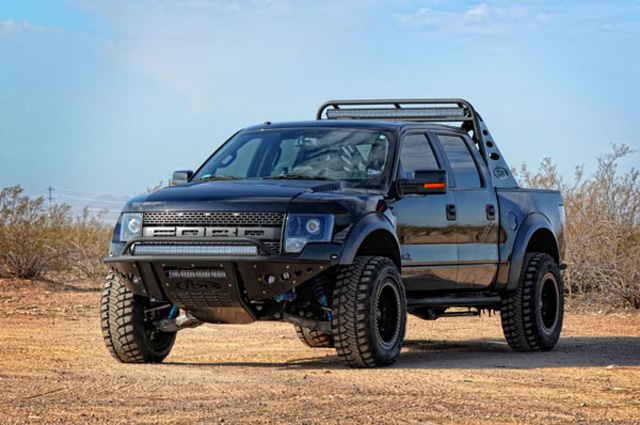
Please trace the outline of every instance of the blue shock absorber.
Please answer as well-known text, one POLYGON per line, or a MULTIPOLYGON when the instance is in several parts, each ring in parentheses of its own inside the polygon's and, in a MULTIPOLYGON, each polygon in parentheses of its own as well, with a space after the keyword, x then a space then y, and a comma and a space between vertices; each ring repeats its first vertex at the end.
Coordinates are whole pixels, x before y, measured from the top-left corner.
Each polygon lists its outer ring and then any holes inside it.
POLYGON ((167 318, 169 319, 173 319, 175 316, 178 310, 178 307, 175 305, 173 305, 169 313, 167 318))
MULTIPOLYGON (((324 307, 329 307, 328 298, 326 291, 325 279, 321 278, 317 278, 313 281, 312 288, 315 296, 320 305, 324 307)), ((331 311, 325 311, 327 320, 332 321, 331 311)))

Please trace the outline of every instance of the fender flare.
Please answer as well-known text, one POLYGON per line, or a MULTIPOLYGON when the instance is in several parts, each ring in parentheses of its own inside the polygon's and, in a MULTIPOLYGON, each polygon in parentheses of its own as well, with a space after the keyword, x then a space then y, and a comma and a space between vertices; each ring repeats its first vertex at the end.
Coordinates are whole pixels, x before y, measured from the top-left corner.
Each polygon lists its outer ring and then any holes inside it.
POLYGON ((514 241, 509 272, 509 278, 506 290, 511 291, 516 289, 520 276, 527 248, 535 232, 542 229, 548 230, 553 236, 556 249, 558 249, 558 241, 552 226, 546 217, 541 214, 536 213, 530 215, 525 219, 520 228, 514 241))
POLYGON ((394 226, 390 222, 384 215, 372 212, 367 214, 354 224, 352 228, 349 232, 345 241, 343 249, 337 264, 344 265, 352 264, 360 247, 367 237, 375 231, 382 230, 388 232, 392 237, 395 242, 395 248, 398 254, 398 258, 400 258, 400 244, 396 234, 394 226))

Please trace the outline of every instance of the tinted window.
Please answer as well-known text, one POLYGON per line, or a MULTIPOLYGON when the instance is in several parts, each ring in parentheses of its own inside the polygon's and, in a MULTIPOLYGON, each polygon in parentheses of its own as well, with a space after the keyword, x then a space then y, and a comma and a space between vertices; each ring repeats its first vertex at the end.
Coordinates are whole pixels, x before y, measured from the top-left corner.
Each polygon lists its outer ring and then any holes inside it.
POLYGON ((404 177, 408 179, 414 178, 415 171, 420 170, 429 170, 440 169, 432 149, 425 135, 419 134, 406 136, 403 141, 400 161, 405 175, 404 177))
POLYGON ((232 154, 230 154, 223 158, 220 165, 217 169, 220 175, 239 176, 243 176, 247 174, 251 161, 260 144, 260 139, 255 138, 247 141, 232 154))
POLYGON ((390 171, 391 153, 393 149, 392 140, 386 131, 355 128, 309 128, 276 129, 263 131, 249 131, 241 132, 229 141, 204 164, 194 177, 194 180, 230 176, 245 179, 295 178, 311 178, 316 177, 340 180, 350 187, 379 187, 384 184, 390 171))
POLYGON ((466 144, 462 138, 455 136, 438 135, 439 139, 448 159, 454 175, 457 188, 481 188, 481 182, 477 167, 469 150, 466 144))

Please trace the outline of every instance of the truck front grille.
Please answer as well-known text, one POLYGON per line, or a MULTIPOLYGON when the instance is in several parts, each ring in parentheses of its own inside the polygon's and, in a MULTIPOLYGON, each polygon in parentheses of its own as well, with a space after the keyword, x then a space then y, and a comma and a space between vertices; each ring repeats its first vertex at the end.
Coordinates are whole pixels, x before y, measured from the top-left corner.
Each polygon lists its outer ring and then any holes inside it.
POLYGON ((276 212, 213 212, 201 211, 179 212, 170 212, 159 211, 155 212, 145 212, 143 215, 143 225, 150 226, 177 226, 181 225, 192 226, 245 226, 268 227, 279 227, 283 225, 285 213, 276 212))
POLYGON ((143 237, 188 237, 197 240, 205 241, 210 238, 235 240, 257 239, 269 249, 260 249, 268 253, 280 253, 281 232, 285 217, 285 213, 277 212, 236 212, 198 211, 176 212, 152 211, 143 213, 143 237))

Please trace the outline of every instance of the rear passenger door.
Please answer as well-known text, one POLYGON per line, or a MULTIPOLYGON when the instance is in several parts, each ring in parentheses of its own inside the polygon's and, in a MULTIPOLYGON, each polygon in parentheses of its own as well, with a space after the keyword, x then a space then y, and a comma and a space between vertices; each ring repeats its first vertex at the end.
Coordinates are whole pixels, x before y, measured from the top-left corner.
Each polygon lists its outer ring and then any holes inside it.
MULTIPOLYGON (((397 223, 397 233, 401 244, 402 270, 403 279, 407 292, 416 292, 438 290, 450 290, 456 287, 458 255, 456 240, 456 219, 448 215, 448 210, 455 209, 455 195, 451 193, 422 195, 416 194, 407 195, 394 203, 397 223)), ((411 132, 403 137, 401 142, 398 178, 414 178, 414 172, 420 170, 444 169, 443 161, 437 157, 425 132, 411 132)))
POLYGON ((468 137, 456 133, 438 132, 436 136, 441 149, 448 160, 449 173, 454 186, 450 190, 455 196, 457 207, 457 245, 459 265, 457 279, 459 288, 480 289, 493 283, 497 272, 498 258, 498 237, 499 233, 497 203, 496 195, 489 176, 480 154, 468 137))

